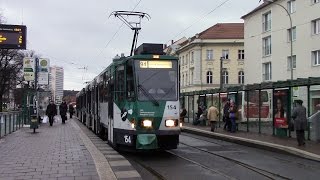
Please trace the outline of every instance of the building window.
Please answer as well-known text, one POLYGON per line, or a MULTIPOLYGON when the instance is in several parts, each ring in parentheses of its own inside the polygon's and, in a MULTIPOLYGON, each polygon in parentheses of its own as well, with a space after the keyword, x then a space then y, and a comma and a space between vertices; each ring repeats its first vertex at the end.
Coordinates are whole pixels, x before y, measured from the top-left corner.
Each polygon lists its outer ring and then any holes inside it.
POLYGON ((264 13, 262 19, 263 17, 263 32, 266 32, 271 30, 271 11, 270 11, 266 13, 264 13))
POLYGON ((320 50, 316 50, 318 51, 312 51, 312 59, 313 65, 320 65, 320 50))
POLYGON ((271 55, 271 36, 270 36, 263 38, 263 56, 266 56, 271 55))
POLYGON ((185 79, 185 86, 189 85, 188 80, 188 74, 186 74, 185 79))
POLYGON ((213 58, 213 50, 207 50, 206 52, 207 56, 207 60, 212 60, 213 58))
POLYGON ((317 20, 313 20, 312 23, 312 34, 316 35, 314 34, 320 34, 320 19, 315 19, 317 20))
POLYGON ((189 61, 189 55, 187 53, 186 58, 186 65, 188 65, 189 61))
POLYGON ((287 2, 288 8, 288 12, 290 13, 294 13, 296 10, 296 0, 290 0, 287 2))
POLYGON ((315 4, 320 2, 320 0, 311 0, 312 4, 315 4))
POLYGON ((292 69, 296 69, 296 55, 293 55, 292 57, 292 61, 290 56, 287 57, 288 70, 291 70, 291 64, 292 66, 293 64, 292 69))
POLYGON ((184 56, 182 56, 182 65, 185 65, 184 56))
POLYGON ((181 86, 184 86, 184 74, 182 75, 181 86))
POLYGON ((238 83, 240 84, 244 84, 244 72, 243 71, 239 71, 238 76, 238 83))
POLYGON ((223 71, 222 77, 223 83, 224 84, 228 84, 228 71, 223 71))
POLYGON ((191 62, 189 63, 193 64, 194 62, 194 52, 191 52, 191 62))
POLYGON ((212 84, 213 75, 211 71, 208 71, 207 74, 207 84, 212 84))
POLYGON ((288 31, 288 42, 292 41, 290 40, 295 41, 296 39, 296 27, 294 27, 291 29, 286 30, 288 31))
POLYGON ((271 62, 267 62, 269 63, 264 63, 263 66, 263 79, 264 81, 268 81, 272 79, 272 69, 271 62))
POLYGON ((190 80, 190 84, 193 84, 193 71, 191 71, 190 80))
POLYGON ((244 60, 244 50, 238 50, 238 59, 240 60, 244 60))
POLYGON ((222 57, 225 59, 229 59, 229 50, 222 50, 222 57))

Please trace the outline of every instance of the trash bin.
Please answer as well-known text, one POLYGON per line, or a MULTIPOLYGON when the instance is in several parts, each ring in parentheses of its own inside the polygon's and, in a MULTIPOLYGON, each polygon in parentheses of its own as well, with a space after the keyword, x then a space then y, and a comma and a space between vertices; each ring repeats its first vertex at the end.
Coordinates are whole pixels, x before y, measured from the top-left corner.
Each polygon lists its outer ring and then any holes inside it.
POLYGON ((37 115, 33 115, 31 116, 30 129, 33 129, 34 134, 35 133, 35 129, 38 129, 38 123, 39 125, 37 115))
POLYGON ((314 141, 320 142, 320 111, 318 111, 318 112, 314 114, 310 117, 309 118, 309 123, 311 123, 310 125, 311 139, 316 140, 314 141))
POLYGON ((283 137, 287 137, 287 128, 276 128, 276 136, 283 137))

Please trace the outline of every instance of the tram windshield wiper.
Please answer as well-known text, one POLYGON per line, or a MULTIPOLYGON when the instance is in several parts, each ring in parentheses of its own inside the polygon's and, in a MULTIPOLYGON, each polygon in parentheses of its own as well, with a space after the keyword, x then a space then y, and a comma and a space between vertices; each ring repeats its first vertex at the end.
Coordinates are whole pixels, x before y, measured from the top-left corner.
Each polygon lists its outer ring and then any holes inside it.
POLYGON ((159 102, 149 93, 147 92, 145 88, 141 85, 139 83, 138 87, 142 92, 155 106, 159 106, 159 102))

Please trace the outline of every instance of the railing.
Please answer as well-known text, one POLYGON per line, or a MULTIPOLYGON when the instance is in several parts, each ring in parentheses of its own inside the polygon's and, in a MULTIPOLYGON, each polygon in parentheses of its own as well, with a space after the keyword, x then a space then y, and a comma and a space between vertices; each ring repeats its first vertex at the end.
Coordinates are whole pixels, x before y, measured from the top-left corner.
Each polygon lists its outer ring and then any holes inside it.
POLYGON ((12 111, 10 112, 0 112, 0 138, 4 137, 5 136, 14 132, 22 127, 23 127, 24 121, 23 115, 21 111, 12 111))

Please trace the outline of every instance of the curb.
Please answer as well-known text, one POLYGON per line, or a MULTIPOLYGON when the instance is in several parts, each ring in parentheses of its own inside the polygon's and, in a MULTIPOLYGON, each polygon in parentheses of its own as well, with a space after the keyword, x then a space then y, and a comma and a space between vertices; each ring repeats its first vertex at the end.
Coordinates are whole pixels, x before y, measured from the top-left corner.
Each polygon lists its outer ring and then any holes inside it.
POLYGON ((285 146, 266 142, 255 140, 238 137, 223 134, 211 132, 199 129, 188 127, 181 127, 181 131, 203 136, 204 136, 217 139, 234 143, 260 149, 287 154, 296 156, 315 161, 320 162, 320 155, 319 155, 302 150, 292 147, 285 146))

